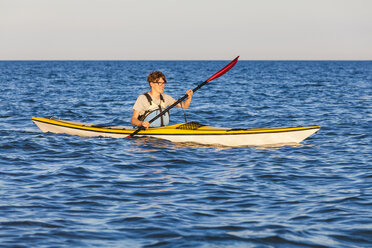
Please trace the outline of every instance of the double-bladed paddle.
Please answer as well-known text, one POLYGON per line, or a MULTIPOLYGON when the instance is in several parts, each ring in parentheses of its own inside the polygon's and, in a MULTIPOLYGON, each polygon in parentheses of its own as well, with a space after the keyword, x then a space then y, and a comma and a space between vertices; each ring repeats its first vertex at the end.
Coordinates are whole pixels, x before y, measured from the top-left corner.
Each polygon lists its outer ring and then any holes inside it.
MULTIPOLYGON (((223 68, 219 71, 213 75, 205 81, 197 86, 193 90, 194 93, 203 86, 209 82, 221 76, 231 69, 233 67, 234 67, 238 60, 239 56, 238 56, 223 68)), ((151 123, 160 117, 171 109, 178 104, 186 99, 188 96, 186 93, 184 96, 162 111, 156 116, 149 121, 149 123, 151 123)), ((130 138, 132 137, 142 130, 146 129, 142 126, 140 127, 128 136, 125 138, 130 138)))

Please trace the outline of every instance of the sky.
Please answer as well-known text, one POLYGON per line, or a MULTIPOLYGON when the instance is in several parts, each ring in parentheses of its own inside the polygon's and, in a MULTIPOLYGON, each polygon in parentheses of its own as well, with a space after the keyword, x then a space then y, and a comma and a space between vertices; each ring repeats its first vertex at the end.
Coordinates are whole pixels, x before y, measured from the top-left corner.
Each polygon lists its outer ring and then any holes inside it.
POLYGON ((239 55, 241 60, 372 60, 372 0, 0 0, 0 60, 230 60, 239 55))

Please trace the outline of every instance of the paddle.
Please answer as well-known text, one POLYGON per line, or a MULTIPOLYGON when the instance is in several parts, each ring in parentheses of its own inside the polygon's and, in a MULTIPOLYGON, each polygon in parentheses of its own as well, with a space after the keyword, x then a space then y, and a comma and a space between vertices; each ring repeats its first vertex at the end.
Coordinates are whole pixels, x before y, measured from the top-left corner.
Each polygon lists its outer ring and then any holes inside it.
MULTIPOLYGON (((194 93, 203 86, 209 82, 221 76, 231 69, 233 67, 234 67, 238 60, 239 56, 238 56, 223 68, 219 71, 213 75, 205 81, 197 86, 193 90, 194 93)), ((149 121, 149 123, 151 123, 167 112, 175 106, 186 99, 188 95, 186 93, 183 97, 178 100, 161 112, 156 116, 149 121)), ((137 134, 140 131, 146 129, 142 126, 125 138, 130 138, 137 134)))

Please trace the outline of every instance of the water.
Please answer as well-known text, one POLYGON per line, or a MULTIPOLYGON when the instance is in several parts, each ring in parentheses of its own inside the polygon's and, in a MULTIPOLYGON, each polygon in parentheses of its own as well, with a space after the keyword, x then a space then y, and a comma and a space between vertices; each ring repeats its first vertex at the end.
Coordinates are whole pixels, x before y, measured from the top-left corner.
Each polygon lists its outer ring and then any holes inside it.
MULTIPOLYGON (((186 145, 151 139, 84 138, 60 134, 43 134, 31 121, 31 116, 46 117, 54 116, 74 121, 129 125, 132 106, 138 94, 147 91, 146 75, 153 70, 162 70, 169 80, 165 91, 177 99, 189 88, 193 88, 223 67, 228 61, 28 61, 24 62, 0 62, 0 136, 0 247, 370 247, 372 243, 372 169, 371 147, 372 101, 372 61, 240 61, 230 72, 208 84, 194 95, 190 109, 186 111, 189 120, 216 126, 237 128, 321 125, 322 129, 298 146, 263 148, 244 147, 240 148, 202 147, 186 145)), ((172 123, 183 122, 183 111, 174 109, 171 114, 172 123)))

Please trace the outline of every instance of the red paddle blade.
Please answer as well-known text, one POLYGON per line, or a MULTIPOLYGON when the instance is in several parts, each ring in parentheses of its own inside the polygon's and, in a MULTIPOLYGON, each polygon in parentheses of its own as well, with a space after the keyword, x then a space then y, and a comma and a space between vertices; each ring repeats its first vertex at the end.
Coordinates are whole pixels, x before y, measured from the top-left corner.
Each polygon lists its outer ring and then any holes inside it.
POLYGON ((219 71, 212 76, 207 80, 205 81, 208 82, 209 82, 221 76, 231 69, 233 67, 234 67, 238 60, 239 56, 238 56, 227 65, 219 71))

